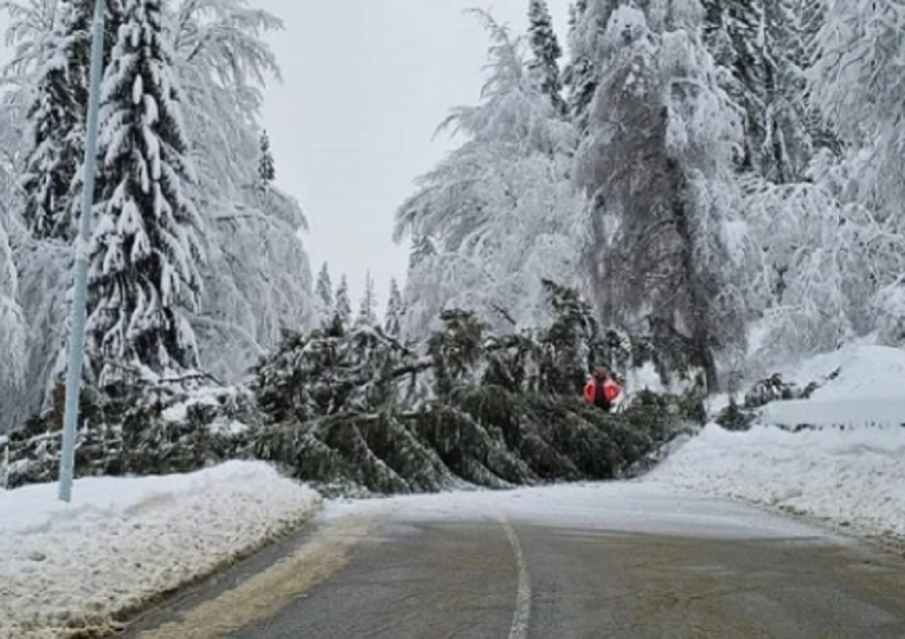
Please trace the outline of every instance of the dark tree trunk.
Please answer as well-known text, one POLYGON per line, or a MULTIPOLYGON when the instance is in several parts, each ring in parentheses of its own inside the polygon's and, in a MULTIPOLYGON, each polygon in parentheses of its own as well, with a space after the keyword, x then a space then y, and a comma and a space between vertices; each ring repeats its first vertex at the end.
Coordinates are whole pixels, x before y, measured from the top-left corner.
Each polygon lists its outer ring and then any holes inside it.
POLYGON ((687 180, 677 161, 670 159, 667 163, 673 188, 674 198, 672 204, 673 219, 677 233, 682 243, 681 252, 681 266, 684 283, 687 289, 692 346, 696 363, 703 368, 707 395, 718 391, 718 375, 712 348, 713 342, 708 315, 708 301, 701 277, 694 264, 694 242, 688 208, 687 180))

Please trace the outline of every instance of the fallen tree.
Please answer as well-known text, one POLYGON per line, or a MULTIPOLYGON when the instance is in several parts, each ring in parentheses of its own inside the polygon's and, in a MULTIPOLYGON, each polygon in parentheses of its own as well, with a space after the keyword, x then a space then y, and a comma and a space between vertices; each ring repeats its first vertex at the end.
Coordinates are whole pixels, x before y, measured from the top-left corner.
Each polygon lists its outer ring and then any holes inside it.
POLYGON ((613 415, 587 406, 580 400, 588 369, 598 364, 632 363, 626 340, 600 331, 588 306, 572 291, 547 283, 553 321, 545 330, 506 336, 489 335, 473 314, 458 309, 441 314, 444 327, 428 339, 421 354, 385 336, 379 328, 358 326, 347 330, 335 322, 306 336, 288 334, 276 352, 258 362, 255 387, 266 420, 250 434, 253 456, 282 464, 297 478, 314 483, 327 493, 360 489, 382 493, 424 492, 465 484, 497 488, 544 482, 615 478, 682 428, 683 423, 700 415, 700 403, 642 393, 626 411, 613 415))
MULTIPOLYGON (((145 474, 189 471, 232 458, 255 458, 276 462, 297 479, 314 483, 326 494, 372 492, 385 494, 433 491, 466 485, 500 488, 545 482, 616 478, 701 414, 700 398, 639 393, 624 412, 614 415, 583 405, 580 393, 589 368, 604 363, 622 371, 657 354, 642 342, 615 330, 601 331, 588 307, 575 291, 547 282, 552 322, 541 330, 501 336, 489 334, 486 327, 467 311, 449 310, 441 315, 443 326, 421 345, 405 345, 385 334, 379 327, 358 323, 346 327, 338 317, 308 334, 286 332, 278 346, 255 365, 252 384, 230 388, 198 374, 172 381, 137 371, 112 396, 87 393, 83 398, 84 425, 77 437, 76 474, 145 474)), ((34 419, 10 438, 9 486, 54 479, 59 459, 59 426, 52 411, 34 419)))

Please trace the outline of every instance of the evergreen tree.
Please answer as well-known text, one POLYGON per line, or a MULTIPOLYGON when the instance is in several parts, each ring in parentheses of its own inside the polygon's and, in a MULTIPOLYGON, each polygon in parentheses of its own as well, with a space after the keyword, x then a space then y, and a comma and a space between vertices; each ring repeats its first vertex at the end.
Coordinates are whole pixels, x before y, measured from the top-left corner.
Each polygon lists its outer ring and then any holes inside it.
POLYGON ((533 58, 529 64, 529 69, 534 76, 540 90, 549 97, 556 111, 564 116, 569 112, 562 95, 562 82, 558 59, 562 56, 562 51, 552 25, 552 20, 546 0, 529 0, 529 41, 533 54, 533 58))
POLYGON ((332 285, 327 262, 325 261, 320 270, 317 278, 315 290, 317 300, 321 306, 321 312, 326 317, 330 317, 334 310, 334 303, 332 285))
POLYGON ((390 289, 386 309, 384 327, 387 335, 394 338, 398 338, 401 333, 402 320, 404 312, 404 304, 401 293, 395 278, 391 278, 390 289))
POLYGON ((349 296, 347 279, 345 274, 343 274, 334 297, 335 303, 334 310, 335 316, 339 319, 343 326, 349 327, 352 311, 349 296))
POLYGON ((765 26, 764 0, 703 0, 702 4, 706 12, 704 34, 706 43, 717 64, 731 71, 723 87, 736 103, 744 109, 745 115, 746 142, 743 155, 737 159, 741 169, 760 171, 763 163, 762 152, 768 135, 766 86, 768 66, 771 62, 762 34, 765 26))
POLYGON ((366 275, 365 288, 360 303, 356 323, 363 326, 374 326, 378 323, 376 314, 377 302, 374 287, 374 282, 369 270, 366 275))
POLYGON ((567 89, 567 98, 568 110, 576 126, 583 132, 587 131, 590 110, 599 82, 599 42, 610 16, 618 4, 618 0, 595 0, 589 4, 588 0, 578 0, 571 8, 571 15, 569 35, 570 61, 563 71, 563 82, 567 89))
POLYGON ((258 172, 258 176, 262 186, 267 186, 272 184, 275 179, 275 165, 273 156, 271 150, 269 137, 266 130, 261 133, 258 172))
POLYGON ((53 30, 40 41, 34 88, 26 114, 31 147, 20 182, 26 195, 23 216, 33 236, 39 239, 53 238, 71 240, 75 232, 70 203, 77 204, 72 197, 73 180, 82 157, 85 108, 87 103, 87 71, 88 63, 87 30, 90 14, 90 3, 80 0, 60 0, 53 15, 53 30))
POLYGON ((193 334, 184 313, 195 308, 199 286, 197 263, 201 258, 198 215, 184 190, 193 180, 181 110, 182 94, 173 69, 173 60, 162 22, 162 0, 124 0, 123 19, 103 81, 99 142, 105 176, 98 220, 90 248, 88 337, 91 371, 102 386, 121 377, 117 364, 143 365, 156 372, 194 367, 198 361, 193 334))

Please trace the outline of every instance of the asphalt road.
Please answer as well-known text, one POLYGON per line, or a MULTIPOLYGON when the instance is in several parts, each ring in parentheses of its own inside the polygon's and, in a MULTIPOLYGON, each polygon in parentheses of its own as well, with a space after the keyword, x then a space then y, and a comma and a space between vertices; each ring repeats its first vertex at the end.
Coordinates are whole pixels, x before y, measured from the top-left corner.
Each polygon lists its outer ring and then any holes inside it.
POLYGON ((185 599, 145 617, 128 635, 143 639, 464 638, 553 639, 584 638, 652 638, 905 639, 905 561, 823 531, 737 505, 665 494, 651 487, 596 485, 504 493, 393 500, 333 507, 302 537, 252 561, 185 599))

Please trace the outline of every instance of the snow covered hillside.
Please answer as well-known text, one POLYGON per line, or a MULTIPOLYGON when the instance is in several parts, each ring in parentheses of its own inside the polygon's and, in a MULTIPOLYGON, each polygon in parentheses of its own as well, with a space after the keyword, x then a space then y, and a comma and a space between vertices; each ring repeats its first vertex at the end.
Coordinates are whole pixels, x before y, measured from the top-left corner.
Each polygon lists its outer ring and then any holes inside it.
POLYGON ((712 423, 645 477, 646 481, 663 482, 717 496, 726 496, 819 518, 869 536, 905 539, 905 427, 905 351, 877 346, 854 345, 814 358, 786 374, 786 379, 804 385, 809 381, 822 378, 838 370, 838 374, 805 400, 775 401, 764 408, 759 423, 746 432, 729 432, 712 423), (795 433, 788 428, 801 424, 813 426, 795 433))
POLYGON ((322 503, 318 493, 279 475, 271 466, 260 462, 231 462, 197 473, 135 479, 87 478, 75 482, 71 505, 56 500, 56 484, 42 484, 0 493, 0 634, 1 638, 32 639, 59 637, 64 628, 112 628, 118 616, 138 608, 156 596, 206 575, 295 527, 312 516, 322 503))

